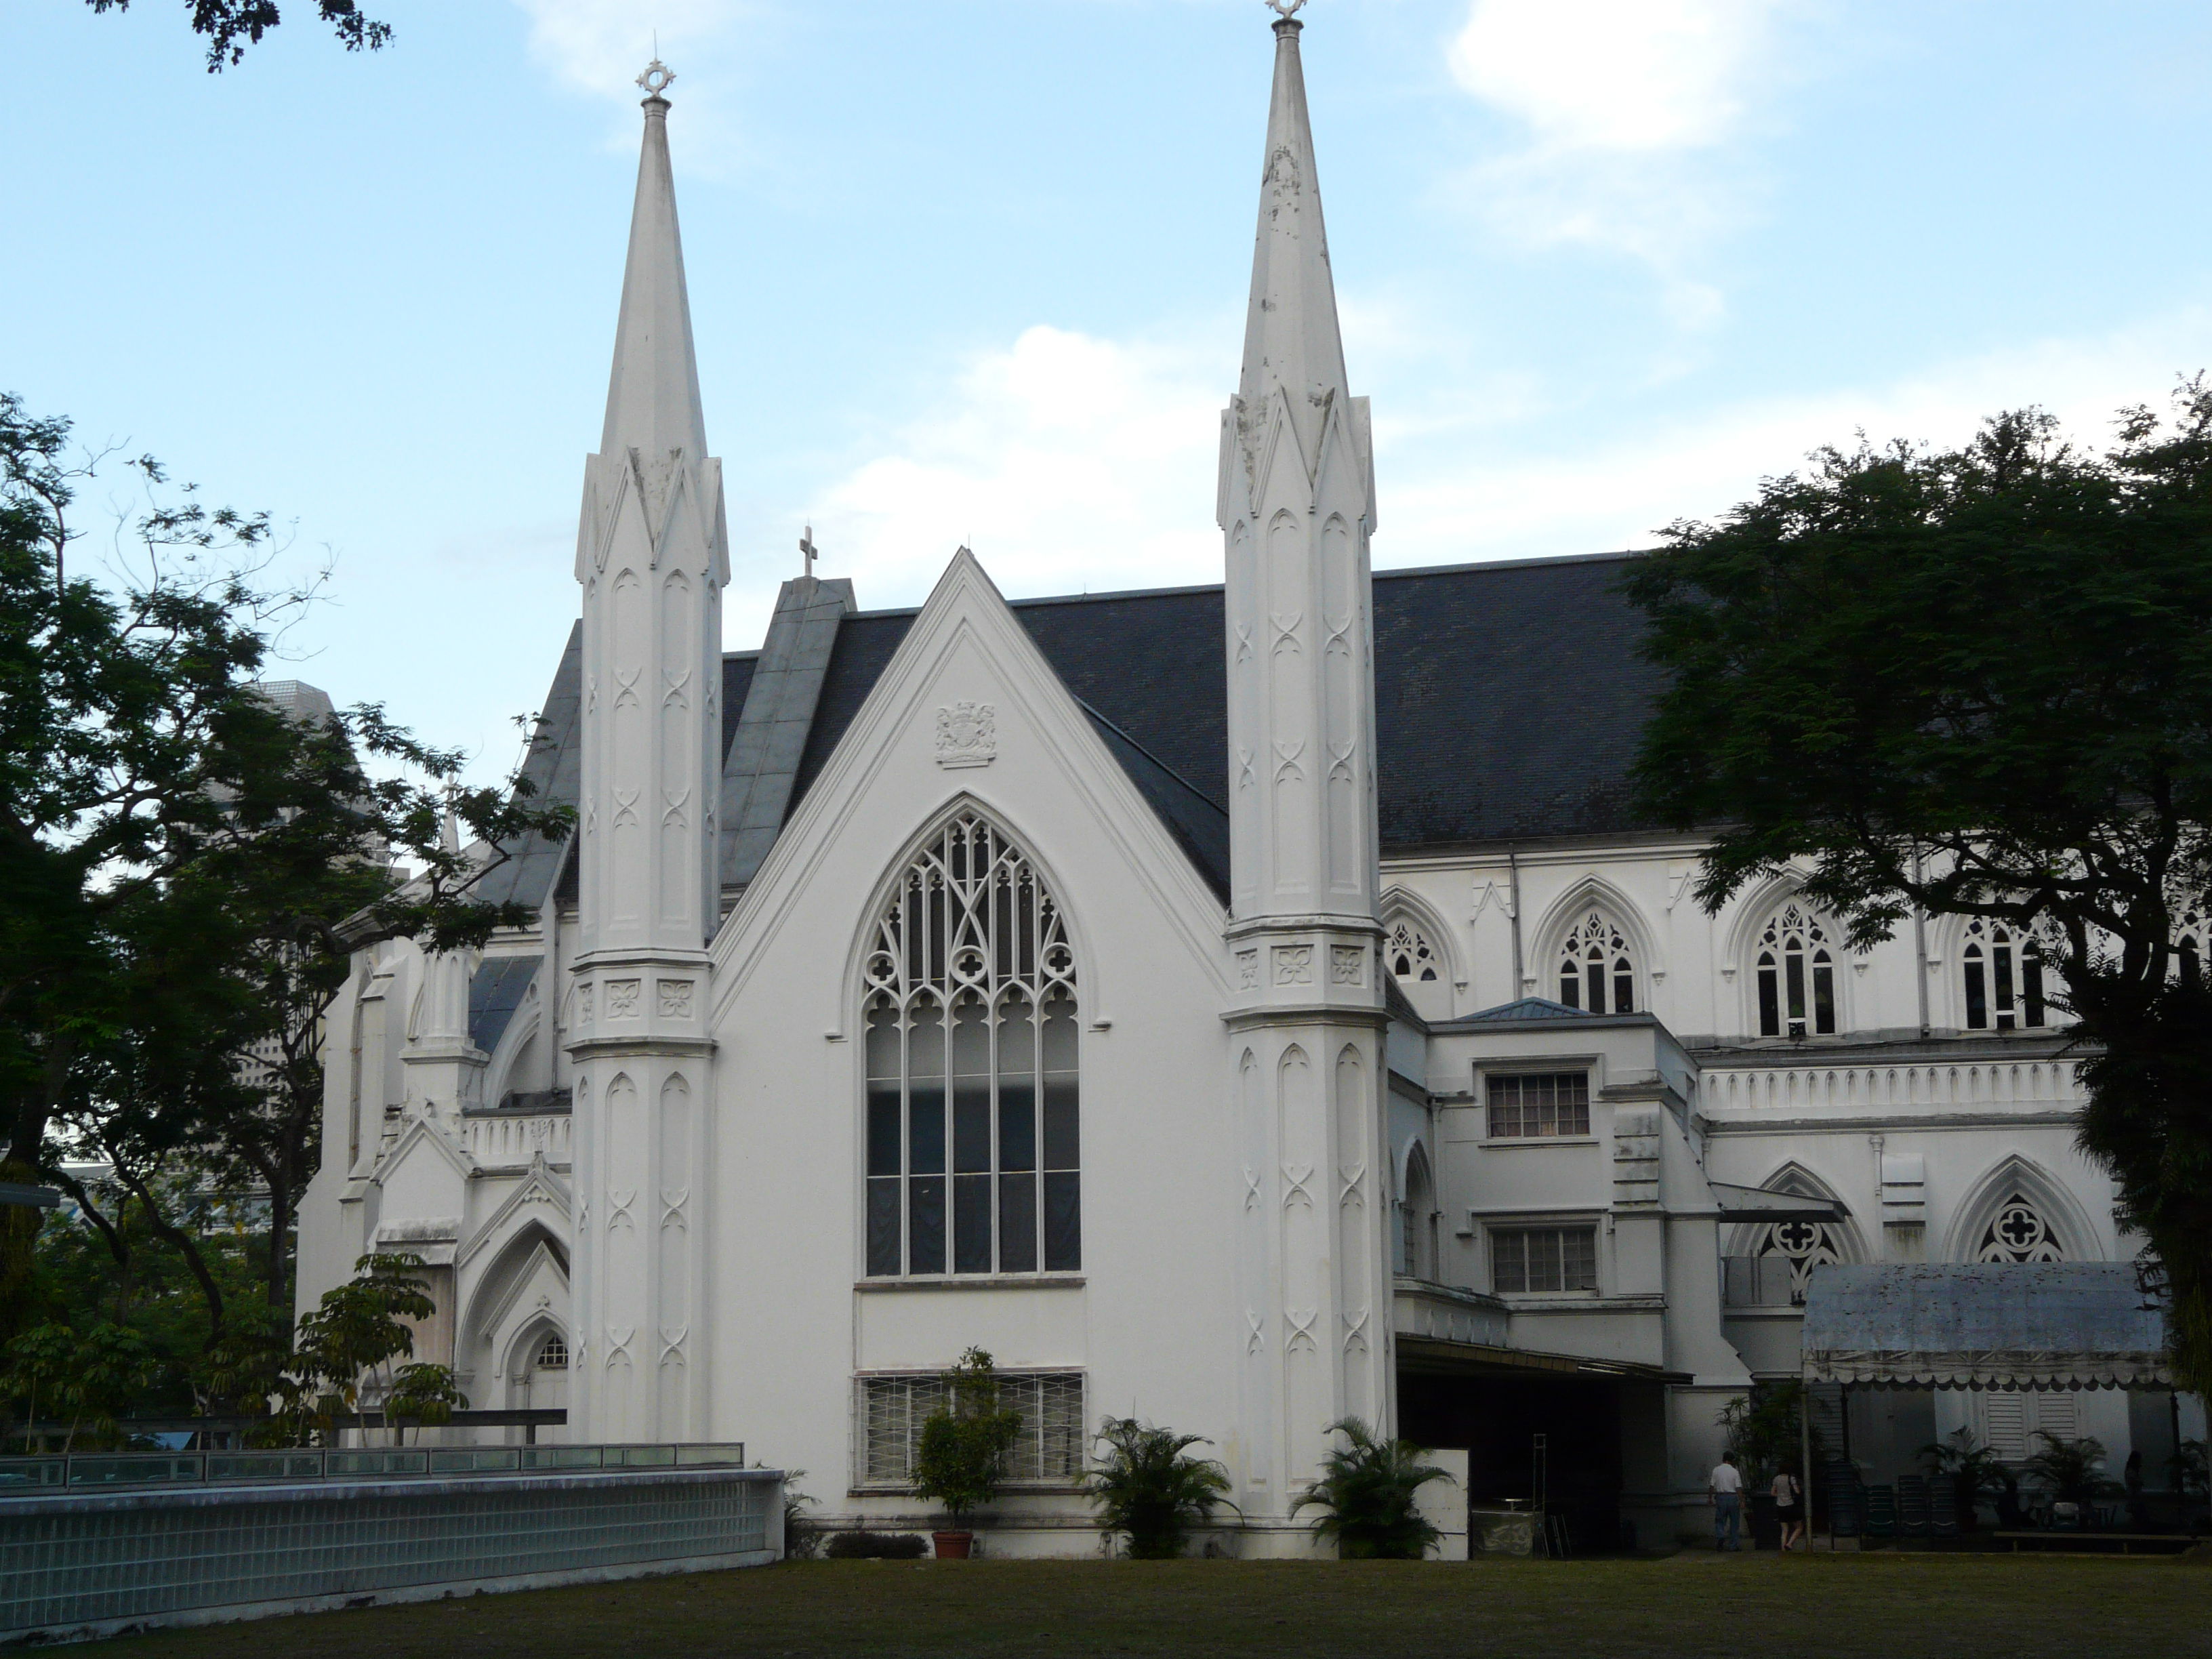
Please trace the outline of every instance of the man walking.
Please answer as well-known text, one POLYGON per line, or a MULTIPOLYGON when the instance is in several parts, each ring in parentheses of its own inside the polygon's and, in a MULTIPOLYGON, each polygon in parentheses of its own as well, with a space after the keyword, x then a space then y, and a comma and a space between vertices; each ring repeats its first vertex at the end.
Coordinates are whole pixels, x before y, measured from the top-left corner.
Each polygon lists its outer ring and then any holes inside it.
POLYGON ((1713 1506, 1717 1550, 1741 1551, 1741 1500, 1742 1481, 1734 1452, 1724 1452, 1721 1462, 1713 1468, 1709 1479, 1709 1498, 1713 1506))

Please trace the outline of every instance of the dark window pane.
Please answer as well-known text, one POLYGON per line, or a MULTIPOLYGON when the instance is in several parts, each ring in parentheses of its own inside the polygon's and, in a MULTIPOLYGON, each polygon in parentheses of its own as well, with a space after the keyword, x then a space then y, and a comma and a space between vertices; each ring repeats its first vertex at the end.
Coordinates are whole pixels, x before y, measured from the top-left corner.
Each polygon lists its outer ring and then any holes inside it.
POLYGON ((1989 1024, 1984 963, 1976 957, 1966 960, 1965 966, 1966 1023, 1970 1029, 1985 1029, 1989 1024))
POLYGON ((1005 1171, 1024 1171, 1035 1169, 1036 1144, 1034 1090, 1026 1077, 1018 1079, 1001 1079, 999 1110, 1000 1152, 999 1168, 1005 1171))
POLYGON ((1613 981, 1613 1010, 1620 1014, 1634 1012, 1633 981, 1632 973, 1624 967, 1616 971, 1613 981))
POLYGON ((1079 1175, 1066 1173, 1044 1176, 1044 1269, 1048 1272, 1079 1270, 1081 1264, 1079 1202, 1079 1175))
POLYGON ((2009 945, 1999 945, 1993 951, 1995 1002, 1999 1029, 2011 1029, 2014 1024, 2014 1006, 2012 953, 2009 945))
POLYGON ((992 1178, 987 1175, 960 1175, 954 1179, 954 1272, 965 1273, 993 1271, 992 1234, 992 1178))
POLYGON ((1771 1036, 1781 1035, 1776 971, 1771 957, 1762 957, 1758 977, 1760 1028, 1760 1035, 1771 1036))
POLYGON ((1791 951, 1784 954, 1784 967, 1786 977, 1787 1008, 1791 1036, 1802 1035, 1806 1012, 1803 956, 1800 951, 1791 951))
POLYGON ((900 1041, 897 1017, 893 1008, 880 1006, 869 1012, 866 1040, 866 1076, 872 1079, 897 1081, 900 1076, 900 1041))
POLYGON ((895 1176, 902 1173, 900 1153, 900 1090, 896 1078, 887 1082, 872 1080, 867 1088, 868 1124, 867 1149, 867 1174, 871 1176, 895 1176))
POLYGON ((1551 1291, 1561 1289, 1560 1269, 1560 1233, 1556 1230, 1531 1230, 1527 1235, 1528 1288, 1534 1291, 1551 1291))
POLYGON ((871 1275, 896 1275, 902 1271, 899 1220, 899 1179, 894 1178, 871 1178, 866 1184, 867 1212, 867 1273, 871 1275))
POLYGON ((1813 969, 1814 1010, 1814 1030, 1820 1035, 1833 1034, 1836 1027, 1832 966, 1824 959, 1817 959, 1813 969))
POLYGON ((1062 1077, 1047 1076, 1044 1094, 1044 1167, 1048 1170, 1072 1170, 1079 1168, 1079 1145, 1077 1081, 1072 1075, 1062 1077))
POLYGON ((1606 982, 1602 961, 1594 959, 1587 964, 1584 975, 1586 982, 1589 1012, 1601 1014, 1607 1012, 1606 982))
POLYGON ((941 1175, 908 1180, 909 1272, 915 1273, 942 1273, 945 1271, 945 1181, 941 1175))
POLYGON ((1571 962, 1562 969, 1559 1001, 1570 1008, 1581 1008, 1579 966, 1571 962))
POLYGON ((1494 1290, 1502 1292, 1522 1292, 1527 1290, 1526 1233, 1519 1231, 1501 1231, 1491 1234, 1494 1290))
POLYGON ((1036 1272, 1037 1257, 1036 1229, 1036 1177, 1034 1174, 1004 1175, 1000 1177, 1000 1269, 1006 1273, 1036 1272))
POLYGON ((963 1079, 957 1084, 954 1100, 954 1169, 958 1173, 988 1172, 991 1168, 991 1123, 990 1091, 988 1079, 963 1079))
POLYGON ((1073 999, 1057 994, 1042 1006, 1042 1066, 1046 1072, 1073 1071, 1077 1065, 1076 1007, 1073 999))
POLYGON ((1562 1288, 1565 1290, 1595 1290, 1596 1286, 1595 1229, 1565 1229, 1562 1235, 1562 1288))
POLYGON ((911 1174, 933 1175, 944 1173, 945 1164, 944 1094, 941 1082, 925 1083, 917 1077, 910 1090, 908 1170, 911 1174))
MULTIPOLYGON (((2031 1027, 2042 1027, 2045 1022, 2041 954, 2032 944, 2023 951, 2021 962, 2022 997, 2024 1024, 2031 1027)), ((2184 957, 2185 972, 2191 964, 2194 953, 2192 947, 2184 957)))

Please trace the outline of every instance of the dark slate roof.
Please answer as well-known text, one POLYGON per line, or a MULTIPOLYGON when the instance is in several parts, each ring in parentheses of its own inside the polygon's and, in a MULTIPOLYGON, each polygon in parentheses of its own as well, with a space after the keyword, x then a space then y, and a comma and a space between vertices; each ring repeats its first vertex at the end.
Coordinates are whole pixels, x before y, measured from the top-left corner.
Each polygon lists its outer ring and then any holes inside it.
MULTIPOLYGON (((1376 572, 1374 585, 1381 833, 1386 854, 1545 837, 1611 835, 1648 827, 1633 812, 1628 775, 1642 726, 1662 684, 1660 672, 1638 655, 1644 621, 1617 590, 1625 553, 1376 572)), ((1212 586, 1012 602, 1012 609, 1130 775, 1217 891, 1226 891, 1226 746, 1222 589, 1212 586)), ((791 798, 793 810, 814 782, 918 613, 905 610, 854 613, 842 620, 791 798)), ((547 706, 549 794, 574 801, 577 637, 574 635, 547 706)), ((726 656, 722 732, 726 754, 757 653, 726 656)), ((560 867, 553 856, 529 865, 534 885, 514 876, 517 896, 541 899, 560 867)))
MULTIPOLYGON (((581 622, 574 623, 536 724, 521 774, 535 787, 535 803, 575 805, 580 797, 581 622)), ((508 859, 493 868, 477 886, 477 896, 492 903, 518 902, 534 908, 542 905, 567 859, 568 836, 555 842, 532 833, 505 848, 508 859)))
POLYGON ((544 959, 539 954, 518 957, 486 959, 479 963, 470 987, 469 1030, 471 1044, 488 1054, 495 1048, 544 959))

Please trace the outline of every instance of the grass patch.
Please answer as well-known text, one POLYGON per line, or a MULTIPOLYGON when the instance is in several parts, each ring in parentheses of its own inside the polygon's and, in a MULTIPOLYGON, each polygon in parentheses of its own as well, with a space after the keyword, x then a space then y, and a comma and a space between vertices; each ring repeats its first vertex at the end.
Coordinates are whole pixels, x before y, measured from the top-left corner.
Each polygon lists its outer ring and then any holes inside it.
POLYGON ((2166 1559, 1898 1554, 1729 1558, 1695 1553, 1667 1559, 1550 1563, 1492 1559, 1468 1564, 1164 1562, 828 1562, 368 1609, 143 1637, 102 1645, 118 1656, 239 1659, 308 1654, 315 1658, 634 1659, 640 1654, 892 1656, 1178 1655, 1523 1656, 1810 1655, 1824 1659, 2025 1659, 2030 1656, 2164 1659, 2212 1655, 2212 1571, 2166 1559))

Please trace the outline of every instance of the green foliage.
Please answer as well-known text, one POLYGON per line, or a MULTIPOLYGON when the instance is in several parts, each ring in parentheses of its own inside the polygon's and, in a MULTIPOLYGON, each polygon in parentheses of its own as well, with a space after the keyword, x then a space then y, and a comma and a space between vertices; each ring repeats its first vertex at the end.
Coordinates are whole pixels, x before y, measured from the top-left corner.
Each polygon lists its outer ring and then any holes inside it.
MULTIPOLYGON (((246 45, 256 45, 282 21, 276 0, 186 0, 192 30, 208 40, 207 69, 212 74, 241 62, 246 45)), ((341 44, 349 52, 379 50, 389 42, 392 26, 364 16, 356 0, 314 0, 319 17, 331 25, 341 44)), ((127 11, 132 0, 86 0, 95 13, 127 11)))
MULTIPOLYGON (((325 1012, 347 981, 357 950, 405 935, 440 950, 475 944, 526 913, 472 896, 483 867, 444 837, 448 810, 500 860, 526 835, 564 834, 569 813, 533 805, 519 778, 502 789, 448 790, 464 757, 423 744, 369 705, 319 719, 294 719, 260 687, 274 636, 313 595, 260 591, 267 519, 204 506, 147 457, 128 464, 144 504, 116 527, 128 562, 99 578, 73 568, 75 497, 106 458, 69 459, 66 422, 32 418, 15 398, 0 394, 0 1180, 49 1181, 71 1192, 128 1285, 137 1233, 182 1266, 204 1304, 210 1345, 240 1320, 276 1334, 289 1329, 294 1208, 318 1161, 325 1012), (258 1284, 233 1284, 204 1224, 210 1194, 261 1194, 258 1284), (89 1191, 63 1167, 68 1161, 109 1165, 113 1182, 89 1191), (403 885, 395 854, 419 867, 403 885)), ((0 1208, 0 1339, 38 1322, 37 1211, 0 1208)))
POLYGON ((2051 1491, 2058 1500, 2087 1504, 2096 1497, 2107 1449, 2099 1439, 2087 1437, 2066 1440, 2039 1430, 2037 1436, 2044 1446, 2024 1462, 2026 1472, 2051 1491))
POLYGON ((2096 454, 2060 442, 2051 419, 2033 410, 1996 417, 1963 449, 1937 453, 1903 445, 1817 452, 1809 472, 1772 480, 1718 524, 1680 523, 1625 576, 1625 590, 1651 619, 1648 651, 1670 682, 1644 738, 1638 774, 1644 805, 1656 820, 1711 836, 1697 890, 1709 910, 1796 862, 1811 867, 1807 896, 1841 920, 1855 948, 1882 939, 1913 913, 1984 916, 2037 936, 2056 975, 2051 1001, 2075 1016, 2087 1052, 2081 1143, 2116 1179, 2118 1221, 2147 1235, 2172 1303, 2171 1344, 2185 1387, 2212 1387, 2212 983, 2184 969, 2176 924, 2212 890, 2212 388, 2202 377, 2180 386, 2170 422, 2141 409, 2123 412, 2115 444, 2096 454))
POLYGON ((160 1361, 138 1333, 101 1320, 81 1333, 61 1324, 47 1323, 18 1335, 6 1346, 0 1384, 9 1396, 21 1402, 26 1422, 36 1422, 43 1416, 71 1419, 60 1450, 73 1450, 81 1430, 102 1443, 111 1443, 117 1436, 117 1418, 131 1401, 152 1385, 160 1370, 160 1361))
POLYGON ((1106 1419, 1096 1437, 1105 1448, 1085 1478, 1086 1493, 1100 1511, 1106 1530, 1127 1534, 1128 1557, 1139 1559, 1176 1559, 1182 1554, 1192 1529, 1205 1525, 1231 1486, 1226 1471, 1218 1462, 1188 1455, 1189 1447, 1212 1443, 1196 1435, 1182 1435, 1130 1419, 1106 1419))
POLYGON ((1317 1536, 1336 1542, 1340 1559, 1419 1559, 1441 1534, 1418 1510, 1418 1490, 1431 1480, 1451 1478, 1444 1469, 1425 1462, 1426 1450, 1402 1439, 1378 1440, 1362 1419, 1348 1417, 1329 1425, 1330 1433, 1344 1435, 1347 1444, 1330 1449, 1320 1474, 1294 1501, 1291 1512, 1317 1506, 1325 1512, 1312 1524, 1317 1536))
MULTIPOLYGON (((1778 1472, 1788 1470, 1803 1482, 1802 1410, 1803 1394, 1802 1382, 1755 1383, 1747 1394, 1727 1402, 1715 1421, 1726 1431, 1726 1449, 1735 1452, 1748 1487, 1765 1487, 1778 1472)), ((1813 1443, 1815 1460, 1820 1454, 1820 1441, 1816 1431, 1813 1443)))
POLYGON ((957 1524, 994 1500, 1003 1479, 1006 1456, 1019 1437, 1023 1419, 1018 1412, 1000 1406, 999 1381, 991 1354, 971 1346, 951 1370, 943 1374, 945 1401, 926 1419, 914 1461, 913 1487, 917 1496, 942 1504, 957 1524))
POLYGON ((2186 1499, 2203 1504, 2212 1498, 2212 1460, 2208 1460, 2207 1442, 2198 1439, 2184 1439, 2167 1465, 2175 1489, 2186 1499))

